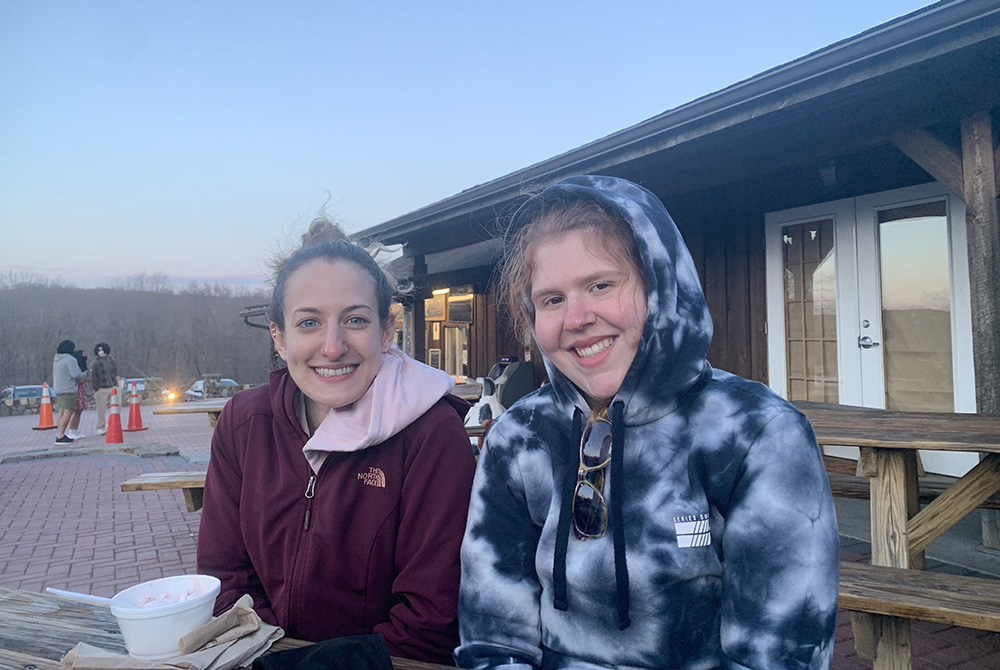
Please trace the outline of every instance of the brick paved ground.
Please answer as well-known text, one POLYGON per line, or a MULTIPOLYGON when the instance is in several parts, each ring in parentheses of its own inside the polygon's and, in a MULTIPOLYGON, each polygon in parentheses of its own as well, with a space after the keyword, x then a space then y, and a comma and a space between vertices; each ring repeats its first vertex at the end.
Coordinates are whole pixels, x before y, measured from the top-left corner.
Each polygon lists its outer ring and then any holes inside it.
POLYGON ((149 430, 124 434, 125 445, 104 445, 105 438, 94 434, 97 413, 85 411, 80 428, 90 435, 67 448, 54 446, 55 430, 36 431, 37 416, 0 418, 0 586, 39 591, 49 586, 109 596, 137 582, 162 576, 193 572, 200 514, 186 512, 180 491, 121 492, 120 483, 143 472, 196 469, 206 464, 212 431, 206 415, 153 416, 151 407, 142 407, 143 423, 149 430), (157 452, 174 455, 143 457, 122 453, 121 449, 158 444, 157 452), (110 453, 84 453, 104 449, 110 453), (40 458, 17 460, 34 454, 40 458))
MULTIPOLYGON (((125 434, 126 447, 160 445, 156 452, 169 454, 148 457, 126 454, 112 446, 111 453, 79 453, 104 448, 104 437, 90 436, 66 451, 54 447, 55 431, 33 431, 38 417, 0 417, 0 586, 33 590, 50 586, 109 596, 137 582, 162 576, 194 571, 200 513, 187 513, 180 491, 121 493, 120 482, 143 472, 202 468, 207 461, 211 430, 206 415, 153 415, 150 407, 143 407, 143 422, 151 430, 125 434), (39 456, 20 461, 24 454, 39 456)), ((915 622, 912 637, 915 670, 997 670, 1000 666, 1000 634, 915 622)), ((839 613, 833 667, 837 670, 871 669, 871 662, 858 659, 854 651, 848 613, 839 613)), ((842 536, 843 560, 865 561, 869 556, 869 544, 842 536)), ((81 428, 93 435, 95 412, 85 412, 81 428)), ((928 560, 928 569, 961 573, 960 568, 928 560)))

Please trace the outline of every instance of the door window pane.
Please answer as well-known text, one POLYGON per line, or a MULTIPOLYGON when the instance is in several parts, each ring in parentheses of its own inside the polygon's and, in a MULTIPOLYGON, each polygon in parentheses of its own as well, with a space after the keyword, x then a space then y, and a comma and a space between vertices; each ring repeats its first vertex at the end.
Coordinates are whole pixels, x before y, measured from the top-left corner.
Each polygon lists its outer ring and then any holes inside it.
POLYGON ((833 219, 785 226, 782 230, 786 349, 787 388, 790 400, 804 400, 831 403, 838 403, 838 378, 836 348, 836 310, 833 219))
POLYGON ((945 201, 878 211, 882 297, 882 339, 887 409, 907 411, 954 411, 952 359, 950 284, 948 253, 948 231, 945 201))
POLYGON ((445 327, 445 362, 444 371, 452 375, 468 375, 468 327, 464 325, 450 325, 445 327))

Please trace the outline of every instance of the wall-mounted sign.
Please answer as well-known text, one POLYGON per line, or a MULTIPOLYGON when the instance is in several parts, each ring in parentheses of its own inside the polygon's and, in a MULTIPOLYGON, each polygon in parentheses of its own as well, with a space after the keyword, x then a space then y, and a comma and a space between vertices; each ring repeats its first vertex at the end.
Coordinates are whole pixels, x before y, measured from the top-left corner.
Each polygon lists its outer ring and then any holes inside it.
POLYGON ((448 320, 453 322, 468 323, 473 323, 473 294, 472 293, 462 295, 450 294, 448 300, 448 320))
POLYGON ((425 321, 442 321, 446 319, 447 303, 447 293, 436 294, 431 297, 424 300, 424 315, 425 321))

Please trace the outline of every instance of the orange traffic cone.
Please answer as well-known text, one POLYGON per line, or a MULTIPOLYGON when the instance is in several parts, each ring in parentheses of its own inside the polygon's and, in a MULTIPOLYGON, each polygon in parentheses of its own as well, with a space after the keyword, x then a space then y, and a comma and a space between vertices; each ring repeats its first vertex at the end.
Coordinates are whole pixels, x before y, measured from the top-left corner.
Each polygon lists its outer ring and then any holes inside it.
POLYGON ((139 396, 136 382, 132 382, 130 393, 129 407, 129 414, 128 427, 124 429, 127 432, 147 430, 149 428, 143 426, 141 417, 139 396))
POLYGON ((112 388, 110 398, 110 413, 107 421, 106 444, 120 444, 124 443, 121 424, 119 398, 118 400, 117 388, 112 388))
POLYGON ((43 382, 43 391, 39 415, 39 424, 33 430, 44 430, 56 428, 53 418, 50 395, 47 382, 43 382))

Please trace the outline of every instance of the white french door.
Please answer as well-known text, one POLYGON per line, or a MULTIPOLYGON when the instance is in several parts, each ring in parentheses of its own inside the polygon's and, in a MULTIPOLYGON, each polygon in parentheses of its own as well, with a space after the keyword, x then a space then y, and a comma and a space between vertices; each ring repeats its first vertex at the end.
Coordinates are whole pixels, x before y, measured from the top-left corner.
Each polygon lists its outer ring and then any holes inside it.
MULTIPOLYGON (((769 374, 771 387, 786 398, 912 411, 975 412, 972 345, 964 203, 938 184, 930 184, 767 214, 766 221, 769 374)), ((977 463, 975 456, 930 453, 923 456, 927 470, 959 475, 977 463)))

